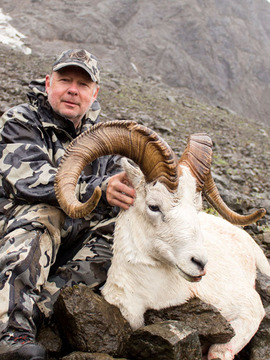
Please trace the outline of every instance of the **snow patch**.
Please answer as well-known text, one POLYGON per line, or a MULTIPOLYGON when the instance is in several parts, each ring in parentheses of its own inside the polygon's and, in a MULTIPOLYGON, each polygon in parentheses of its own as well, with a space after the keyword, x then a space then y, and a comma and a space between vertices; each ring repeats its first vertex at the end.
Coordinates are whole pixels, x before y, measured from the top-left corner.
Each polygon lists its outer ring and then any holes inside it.
POLYGON ((31 54, 32 50, 24 44, 22 40, 26 37, 9 24, 9 23, 12 19, 10 16, 3 14, 2 9, 0 9, 0 43, 6 44, 7 45, 15 49, 17 49, 21 50, 24 54, 28 55, 31 54))

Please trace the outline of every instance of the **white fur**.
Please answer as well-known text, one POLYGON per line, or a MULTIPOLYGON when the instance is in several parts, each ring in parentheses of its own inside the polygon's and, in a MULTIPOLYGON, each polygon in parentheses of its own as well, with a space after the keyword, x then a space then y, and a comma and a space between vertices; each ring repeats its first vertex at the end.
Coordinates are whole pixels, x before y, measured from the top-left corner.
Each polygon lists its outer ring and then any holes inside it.
POLYGON ((259 296, 255 289, 256 267, 270 277, 270 266, 261 249, 244 230, 231 224, 222 218, 201 212, 201 199, 195 190, 195 181, 188 169, 183 167, 183 175, 180 179, 178 193, 173 195, 161 183, 147 184, 140 170, 125 161, 124 168, 136 189, 136 201, 128 211, 122 211, 117 219, 114 242, 114 253, 107 281, 102 292, 108 302, 117 306, 134 329, 144 325, 143 314, 148 309, 159 309, 182 304, 194 296, 218 308, 222 314, 231 324, 236 334, 229 343, 212 345, 209 350, 208 359, 231 360, 249 341, 257 330, 264 315, 264 309, 259 296), (161 211, 153 211, 153 206, 158 206, 161 211), (199 276, 203 276, 201 281, 197 281, 199 276))

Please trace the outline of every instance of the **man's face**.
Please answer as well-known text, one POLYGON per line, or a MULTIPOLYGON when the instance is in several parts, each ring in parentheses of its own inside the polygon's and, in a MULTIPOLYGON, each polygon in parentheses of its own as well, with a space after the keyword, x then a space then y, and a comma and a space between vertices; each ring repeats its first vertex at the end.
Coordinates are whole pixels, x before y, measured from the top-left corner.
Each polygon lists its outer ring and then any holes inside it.
POLYGON ((75 127, 79 125, 81 120, 96 98, 98 93, 99 88, 96 83, 93 82, 87 72, 77 66, 68 66, 58 71, 46 76, 46 89, 48 96, 48 100, 54 111, 58 114, 69 119, 74 123, 75 127))

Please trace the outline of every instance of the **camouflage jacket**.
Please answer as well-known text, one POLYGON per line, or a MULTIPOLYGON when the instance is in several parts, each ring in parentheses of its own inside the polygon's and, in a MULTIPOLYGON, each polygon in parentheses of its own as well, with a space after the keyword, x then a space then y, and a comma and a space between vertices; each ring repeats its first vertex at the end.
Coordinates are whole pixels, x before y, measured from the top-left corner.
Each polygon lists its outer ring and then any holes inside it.
MULTIPOLYGON (((54 206, 58 206, 54 190, 54 180, 58 165, 69 143, 77 136, 99 120, 100 105, 95 101, 83 120, 80 129, 76 131, 72 121, 61 117, 54 112, 48 102, 45 90, 45 80, 35 80, 30 83, 31 90, 28 94, 29 102, 12 108, 2 115, 0 122, 0 219, 4 217, 9 220, 14 216, 18 205, 46 203, 54 206)), ((120 171, 119 156, 103 156, 87 166, 78 181, 77 194, 78 199, 83 202, 89 198, 96 186, 104 186, 107 178, 120 171)), ((105 192, 94 212, 104 218, 111 210, 105 199, 105 192)))

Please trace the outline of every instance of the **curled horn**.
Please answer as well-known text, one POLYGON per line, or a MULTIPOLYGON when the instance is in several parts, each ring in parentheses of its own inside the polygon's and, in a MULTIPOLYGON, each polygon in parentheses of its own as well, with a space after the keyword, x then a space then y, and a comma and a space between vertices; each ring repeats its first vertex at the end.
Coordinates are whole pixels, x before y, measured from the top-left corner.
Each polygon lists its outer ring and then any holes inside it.
POLYGON ((178 185, 178 169, 176 156, 169 146, 153 131, 133 121, 109 121, 111 122, 98 123, 72 141, 61 161, 55 179, 55 191, 57 199, 62 209, 72 218, 79 218, 84 217, 92 211, 96 206, 101 196, 101 189, 97 186, 88 202, 82 203, 77 199, 75 191, 79 176, 86 165, 101 156, 115 154, 127 157, 137 163, 144 174, 146 182, 160 181, 167 187, 170 192, 176 192, 178 185))
POLYGON ((247 225, 257 221, 266 214, 265 208, 259 209, 248 215, 241 215, 233 211, 225 204, 220 195, 211 174, 212 148, 212 142, 209 136, 203 133, 198 134, 194 134, 189 137, 188 144, 183 154, 180 159, 179 165, 187 165, 196 180, 197 186, 197 191, 202 191, 207 200, 217 211, 220 215, 233 224, 238 225, 247 225))
POLYGON ((215 208, 220 215, 233 224, 238 225, 242 225, 242 226, 250 224, 256 222, 266 214, 266 210, 263 208, 261 208, 248 215, 241 215, 231 210, 224 202, 221 197, 219 193, 216 185, 212 177, 210 172, 206 179, 205 184, 203 191, 204 195, 209 203, 215 208))

